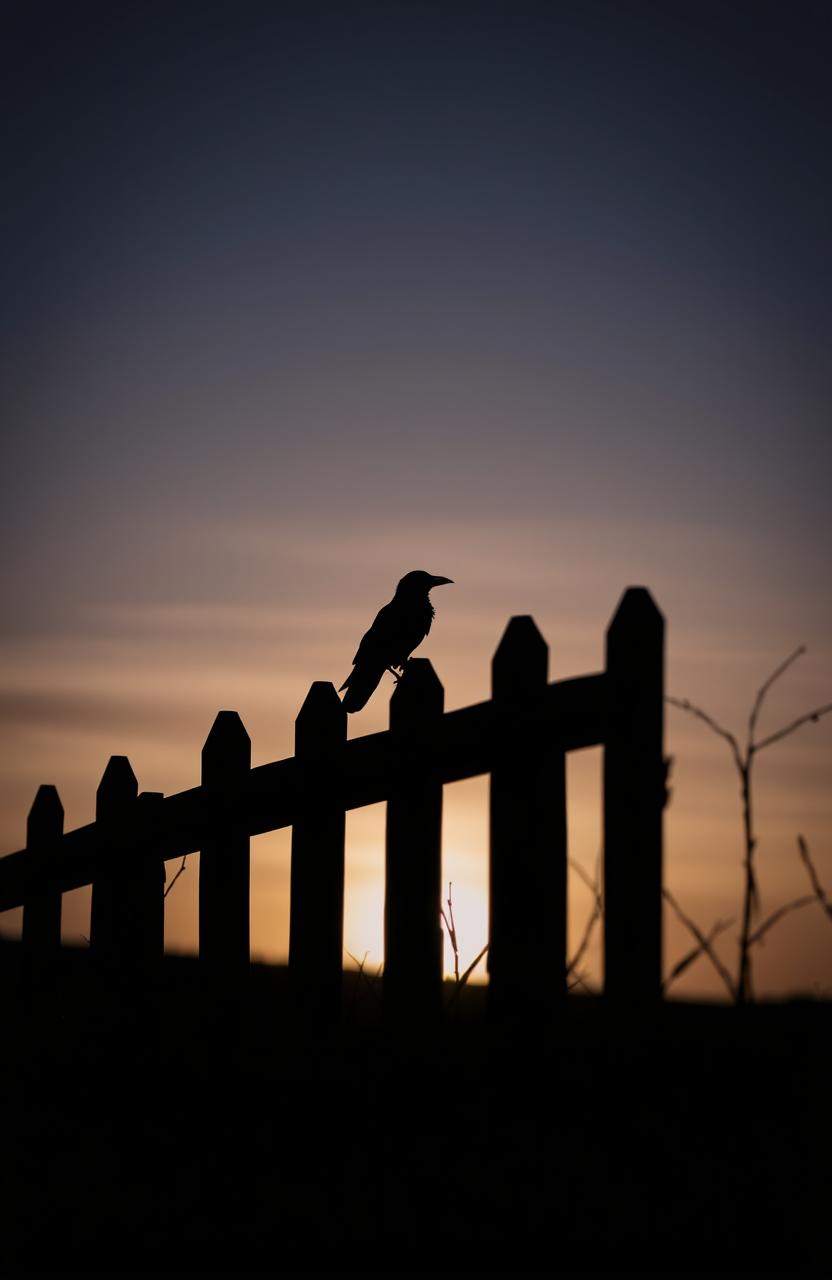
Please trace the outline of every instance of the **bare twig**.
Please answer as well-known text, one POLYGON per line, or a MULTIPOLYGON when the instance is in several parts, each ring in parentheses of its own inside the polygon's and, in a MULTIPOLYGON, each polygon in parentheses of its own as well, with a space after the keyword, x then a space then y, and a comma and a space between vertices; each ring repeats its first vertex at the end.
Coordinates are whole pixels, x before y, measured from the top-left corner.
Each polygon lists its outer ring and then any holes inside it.
POLYGON ((742 770, 743 760, 737 740, 733 734, 724 729, 703 710, 686 699, 681 700, 667 695, 666 702, 693 715, 704 722, 715 733, 727 741, 731 747, 737 767, 742 770))
POLYGON ((363 973, 365 963, 369 952, 365 951, 364 955, 360 963, 355 955, 347 950, 346 951, 347 955, 354 961, 358 968, 358 976, 360 977, 363 973))
POLYGON ((486 944, 474 960, 465 971, 459 980, 459 987, 462 987, 468 980, 477 966, 488 952, 488 944, 486 944))
POLYGON ((440 915, 447 931, 450 939, 454 955, 454 972, 455 980, 458 984, 460 980, 459 969, 459 956, 453 911, 452 894, 452 882, 449 882, 449 889, 447 901, 448 910, 448 914, 445 913, 444 909, 440 904, 440 915))
MULTIPOLYGON (((733 1000, 737 997, 735 986, 727 970, 713 948, 712 943, 717 933, 728 927, 733 921, 723 923, 719 922, 712 931, 710 936, 706 937, 697 926, 682 910, 669 890, 665 888, 662 894, 674 910, 680 920, 696 939, 699 945, 696 952, 683 967, 687 967, 696 958, 696 954, 702 953, 706 954, 713 964, 726 986, 733 1000)), ((665 985, 669 983, 676 973, 670 975, 665 985)))
MULTIPOLYGON (((369 952, 366 950, 360 963, 357 958, 349 950, 345 949, 347 954, 354 962, 358 966, 357 970, 356 983, 353 992, 353 998, 351 1002, 351 1008, 355 1005, 358 989, 363 978, 373 998, 379 1001, 380 999, 379 995, 365 973, 365 965, 369 952)), ((376 977, 378 977, 381 971, 380 966, 376 977)))
POLYGON ((589 916, 579 945, 575 953, 567 965, 566 972, 567 978, 575 972, 587 949, 595 926, 602 914, 600 897, 598 897, 589 916))
POLYGON ((598 881, 598 873, 596 867, 596 878, 592 879, 582 866, 574 859, 570 857, 569 864, 575 871, 593 895, 596 900, 600 901, 600 893, 598 881))
POLYGON ((567 984, 567 990, 572 990, 578 987, 583 987, 588 994, 593 994, 586 981, 584 975, 577 975, 573 981, 567 984))
POLYGON ((758 690, 749 719, 747 740, 749 748, 753 743, 757 720, 764 699, 769 689, 797 658, 806 653, 806 647, 802 644, 787 658, 779 665, 758 690))
POLYGON ((487 943, 477 956, 458 979, 450 998, 449 1008, 453 1008, 460 995, 463 988, 480 962, 487 953, 489 948, 487 943))
POLYGON ((832 905, 820 883, 817 873, 811 859, 806 841, 802 835, 798 835, 798 848, 801 859, 806 867, 813 890, 830 920, 832 921, 832 905))
POLYGON ((784 905, 771 914, 749 937, 748 942, 749 946, 762 942, 764 936, 774 924, 787 914, 794 910, 805 906, 814 904, 817 900, 815 896, 811 895, 796 899, 784 905))
MULTIPOLYGON (((752 921, 760 909, 759 891, 754 864, 754 856, 757 843, 753 826, 752 785, 752 765, 758 752, 788 736, 807 722, 816 722, 824 715, 832 711, 832 703, 816 708, 759 741, 754 740, 759 716, 765 697, 774 683, 807 649, 801 645, 773 671, 758 689, 749 715, 746 747, 742 751, 734 735, 720 725, 707 713, 687 700, 667 697, 669 703, 695 716, 729 744, 741 784, 744 850, 743 863, 745 882, 739 943, 738 975, 734 987, 736 1001, 741 1002, 753 999, 752 971, 750 949, 753 939, 757 942, 774 921, 783 915, 783 908, 752 933, 752 921)), ((826 899, 824 894, 821 900, 826 908, 826 899)))
POLYGON ((711 945, 716 937, 734 923, 733 919, 726 921, 717 921, 712 927, 706 938, 703 938, 703 943, 699 943, 682 957, 676 964, 663 983, 662 988, 663 993, 667 991, 672 982, 703 954, 708 954, 712 957, 711 945))
POLYGON ((832 704, 826 704, 800 716, 792 722, 759 742, 753 744, 753 751, 758 752, 789 735, 804 724, 810 722, 818 722, 821 717, 832 712, 832 704))
POLYGON ((180 866, 170 883, 166 888, 162 897, 166 898, 171 891, 180 876, 186 869, 186 865, 187 855, 184 855, 180 866))
MULTIPOLYGON (((588 947, 596 924, 603 914, 603 900, 599 885, 600 881, 600 863, 601 857, 600 852, 596 861, 595 879, 591 878, 582 866, 573 858, 569 858, 569 864, 593 895, 593 905, 592 910, 587 920, 581 940, 575 953, 567 963, 566 970, 567 979, 574 974, 588 947)), ((577 983, 567 983, 567 989, 571 989, 577 983)))

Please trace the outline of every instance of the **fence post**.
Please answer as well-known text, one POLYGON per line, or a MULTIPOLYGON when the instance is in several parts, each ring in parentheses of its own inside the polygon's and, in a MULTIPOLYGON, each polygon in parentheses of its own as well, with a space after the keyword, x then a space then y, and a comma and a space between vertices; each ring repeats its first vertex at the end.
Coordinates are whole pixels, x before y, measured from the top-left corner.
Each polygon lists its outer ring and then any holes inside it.
POLYGON ((143 792, 138 795, 134 850, 129 869, 129 922, 130 942, 137 963, 143 970, 156 968, 164 953, 164 918, 165 868, 158 842, 163 792, 143 792))
POLYGON ((62 894, 55 880, 57 847, 63 832, 64 812, 56 787, 42 784, 38 790, 27 820, 27 844, 30 872, 23 912, 21 943, 23 991, 29 997, 51 986, 55 977, 60 954, 62 894))
POLYGON ((390 701, 391 745, 395 760, 393 781, 387 805, 386 838, 383 999, 386 1019, 398 1027, 423 1027, 439 1019, 442 993, 441 864, 442 781, 437 758, 437 739, 444 708, 444 690, 428 659, 410 659, 390 701))
POLYGON ((530 615, 511 618, 492 661, 492 692, 496 721, 496 749, 490 784, 489 1013, 498 1020, 523 1018, 530 1026, 544 1027, 551 1016, 562 1011, 566 987, 566 904, 567 878, 565 753, 556 726, 547 726, 543 719, 543 700, 548 678, 548 646, 530 615))
POLYGON ((124 951, 123 922, 124 909, 123 888, 126 861, 131 853, 134 840, 135 807, 138 790, 137 779, 126 756, 111 756, 96 793, 96 822, 98 849, 92 888, 90 926, 90 946, 96 961, 107 967, 124 951))
POLYGON ((340 755, 347 738, 347 715, 331 682, 315 681, 311 687, 295 722, 295 751, 299 772, 299 802, 292 830, 290 912, 289 977, 293 1009, 306 1026, 333 1025, 340 1017, 342 995, 345 820, 340 755))
POLYGON ((651 1002, 660 999, 662 975, 662 816, 665 799, 665 766, 663 752, 664 620, 647 589, 637 586, 626 590, 607 631, 608 723, 604 755, 604 995, 618 1004, 651 1002))
POLYGON ((247 817, 247 786, 250 772, 251 742, 239 716, 235 711, 219 711, 202 751, 202 796, 204 833, 201 846, 199 870, 199 955, 204 975, 223 984, 233 985, 247 973, 250 961, 250 841, 247 817))

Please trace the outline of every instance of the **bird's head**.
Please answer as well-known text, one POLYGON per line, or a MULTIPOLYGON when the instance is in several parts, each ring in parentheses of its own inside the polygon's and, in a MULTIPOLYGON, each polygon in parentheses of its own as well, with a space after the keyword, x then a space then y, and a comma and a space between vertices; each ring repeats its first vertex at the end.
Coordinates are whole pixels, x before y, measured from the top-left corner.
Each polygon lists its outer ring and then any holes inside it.
POLYGON ((453 580, 446 577, 433 575, 421 570, 415 570, 406 574, 399 582, 397 588, 397 594, 402 594, 416 596, 426 596, 433 587, 446 584, 451 584, 453 580))

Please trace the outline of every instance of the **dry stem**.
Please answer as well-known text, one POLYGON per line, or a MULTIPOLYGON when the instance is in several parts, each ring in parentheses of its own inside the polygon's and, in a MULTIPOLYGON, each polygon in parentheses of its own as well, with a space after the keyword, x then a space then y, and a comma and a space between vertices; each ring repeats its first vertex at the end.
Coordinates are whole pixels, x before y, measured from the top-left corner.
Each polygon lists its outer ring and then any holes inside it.
POLYGON ((179 868, 170 883, 166 888, 162 897, 166 898, 171 891, 179 877, 181 876, 186 869, 186 865, 187 855, 185 855, 179 868))
POLYGON ((456 983, 460 983, 459 964, 459 956, 457 938, 453 913, 452 892, 452 882, 449 882, 449 889, 447 901, 448 911, 447 916, 444 909, 441 905, 440 908, 440 914, 444 923, 450 939, 454 955, 454 975, 456 983))
POLYGON ((670 892, 665 887, 662 894, 674 910, 680 920, 696 938, 698 946, 679 961, 663 984, 663 990, 667 989, 672 982, 702 954, 707 954, 726 986, 732 999, 736 1000, 736 990, 730 975, 713 948, 712 943, 716 936, 733 924, 733 920, 718 922, 713 926, 709 934, 705 936, 698 927, 683 911, 670 892))
MULTIPOLYGON (((807 722, 816 722, 824 715, 832 711, 832 704, 826 704, 802 715, 765 738, 755 741, 758 718, 766 695, 777 679, 807 650, 801 645, 775 669, 758 689, 749 717, 746 743, 743 749, 734 735, 719 724, 706 712, 688 701, 667 697, 669 703, 693 715, 729 744, 741 784, 745 883, 742 907, 742 920, 739 941, 738 976, 733 986, 736 1002, 743 1003, 753 999, 751 945, 760 938, 774 920, 768 921, 752 934, 752 921, 759 908, 759 895, 754 863, 757 840, 754 833, 752 794, 752 767, 756 753, 788 736, 807 722)), ((790 904, 774 915, 778 919, 796 904, 790 904)), ((825 896, 817 895, 825 907, 829 911, 825 896)), ((705 948, 713 960, 716 954, 705 948)), ((699 932, 700 948, 704 937, 699 932)))

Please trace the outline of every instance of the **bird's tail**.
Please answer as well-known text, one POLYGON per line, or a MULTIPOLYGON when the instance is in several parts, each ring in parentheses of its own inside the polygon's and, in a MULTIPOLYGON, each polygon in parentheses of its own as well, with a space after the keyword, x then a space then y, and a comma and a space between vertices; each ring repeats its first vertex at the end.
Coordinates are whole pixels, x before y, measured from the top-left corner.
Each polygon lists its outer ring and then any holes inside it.
POLYGON ((342 700, 342 705, 347 712, 356 712, 363 708, 377 687, 384 673, 385 668, 380 665, 360 665, 355 667, 340 688, 346 691, 342 700))

